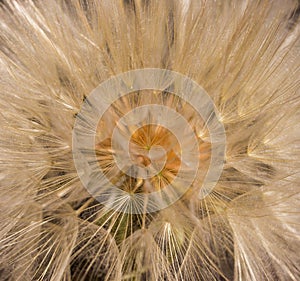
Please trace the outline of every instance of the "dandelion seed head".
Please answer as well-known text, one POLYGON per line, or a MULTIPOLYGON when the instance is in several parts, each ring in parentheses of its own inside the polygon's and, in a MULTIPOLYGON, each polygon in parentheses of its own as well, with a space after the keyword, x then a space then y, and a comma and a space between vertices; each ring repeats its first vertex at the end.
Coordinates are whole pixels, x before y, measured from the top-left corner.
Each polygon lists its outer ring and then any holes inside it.
POLYGON ((0 122, 1 126, 0 143, 0 278, 4 280, 118 280, 235 280, 299 280, 299 177, 300 173, 299 126, 299 1, 214 1, 132 0, 128 1, 62 0, 37 1, 5 0, 0 2, 0 122))

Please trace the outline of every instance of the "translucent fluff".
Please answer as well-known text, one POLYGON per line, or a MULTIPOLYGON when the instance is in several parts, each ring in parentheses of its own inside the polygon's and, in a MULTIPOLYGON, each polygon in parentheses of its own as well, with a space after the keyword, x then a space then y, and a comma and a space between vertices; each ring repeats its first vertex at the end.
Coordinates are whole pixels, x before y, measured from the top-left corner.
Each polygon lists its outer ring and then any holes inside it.
MULTIPOLYGON (((74 0, 5 0, 0 2, 0 127, 0 280, 80 280, 154 280, 218 280, 253 281, 270 280, 279 281, 300 280, 300 227, 299 223, 300 205, 300 91, 300 50, 299 1, 275 1, 122 0, 118 1, 74 0), (170 97, 158 103, 170 106, 192 123, 199 136, 199 149, 203 165, 199 171, 199 179, 179 200, 165 209, 150 213, 130 214, 107 208, 92 197, 83 186, 75 169, 72 154, 72 132, 76 116, 88 94, 102 82, 117 74, 140 68, 169 69, 188 76, 204 88, 215 104, 226 132, 226 157, 221 178, 211 193, 203 199, 194 196, 210 158, 210 145, 207 134, 192 115, 190 108, 179 105, 170 97)), ((148 182, 130 177, 122 178, 121 189, 143 193, 151 192, 149 185, 160 191, 177 174, 179 149, 171 134, 161 128, 147 126, 134 134, 133 141, 147 148, 147 138, 164 148, 163 173, 148 182)), ((99 123, 99 141, 95 149, 99 161, 97 167, 107 171, 112 181, 121 182, 121 175, 116 169, 109 141, 118 113, 116 108, 125 114, 135 105, 128 98, 108 113, 104 123, 99 123)), ((150 165, 148 154, 138 154, 133 146, 137 164, 145 166, 150 165)), ((141 104, 153 103, 155 93, 150 91, 141 104)), ((153 160, 161 155, 154 153, 153 160)))

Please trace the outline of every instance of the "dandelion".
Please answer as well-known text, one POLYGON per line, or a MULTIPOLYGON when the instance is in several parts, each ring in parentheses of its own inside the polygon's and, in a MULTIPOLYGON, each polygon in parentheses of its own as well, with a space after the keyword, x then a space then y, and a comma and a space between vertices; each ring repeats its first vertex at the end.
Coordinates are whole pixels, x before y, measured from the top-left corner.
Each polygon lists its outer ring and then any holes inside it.
MULTIPOLYGON (((0 280, 192 280, 300 280, 299 205, 300 160, 299 32, 299 1, 187 1, 123 0, 117 1, 65 0, 5 0, 0 2, 1 31, 0 36, 0 110, 1 133, 0 138, 0 280), (93 114, 113 96, 121 93, 108 86, 97 107, 91 100, 93 91, 114 77, 138 69, 160 69, 180 73, 204 89, 214 106, 207 104, 189 88, 180 89, 180 85, 156 76, 150 78, 157 83, 166 83, 164 88, 135 90, 111 102, 99 120, 93 114), (200 197, 217 146, 212 137, 218 124, 223 126, 226 137, 226 149, 220 177, 205 196, 200 197), (77 124, 82 137, 94 134, 94 147, 79 154, 73 153, 77 124), (157 195, 163 207, 151 206, 153 193, 157 195), (201 103, 206 115, 200 116, 194 108, 201 103), (85 181, 98 187, 92 193, 85 181), (89 115, 82 114, 83 109, 90 109, 89 115), (103 178, 96 178, 97 171, 101 171, 103 178), (178 96, 184 90, 186 99, 178 96)), ((135 80, 129 75, 123 86, 128 88, 149 78, 135 80)))

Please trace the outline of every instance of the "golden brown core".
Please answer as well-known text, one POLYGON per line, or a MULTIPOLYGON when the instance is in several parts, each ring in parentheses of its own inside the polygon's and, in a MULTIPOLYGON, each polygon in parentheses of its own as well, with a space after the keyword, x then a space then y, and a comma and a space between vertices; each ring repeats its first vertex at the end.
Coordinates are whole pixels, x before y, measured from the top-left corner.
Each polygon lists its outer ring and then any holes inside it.
MULTIPOLYGON (((99 166, 103 172, 113 184, 128 192, 147 193, 160 190, 172 183, 181 170, 190 169, 187 164, 182 162, 181 157, 182 145, 189 145, 189 138, 192 136, 186 136, 186 143, 180 144, 174 134, 168 129, 160 125, 154 124, 147 124, 146 120, 143 126, 118 124, 118 120, 135 107, 146 105, 147 96, 152 97, 150 104, 162 104, 169 107, 178 112, 186 119, 194 130, 197 137, 203 126, 203 122, 200 117, 193 114, 193 109, 190 105, 180 101, 172 95, 164 96, 164 93, 156 93, 154 95, 148 91, 145 95, 137 94, 131 94, 119 100, 112 105, 98 125, 98 131, 95 150, 99 166), (121 135, 128 139, 128 143, 126 148, 121 144, 118 151, 112 144, 113 129, 118 126, 121 135), (117 165, 115 155, 124 153, 124 148, 129 153, 128 164, 124 169, 117 165), (141 176, 140 169, 150 171, 150 177, 141 176), (127 174, 127 170, 131 172, 127 174)), ((201 180, 207 170, 211 154, 211 144, 198 137, 198 143, 200 170, 196 177, 197 185, 201 180)))

